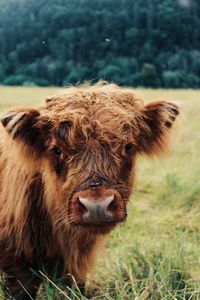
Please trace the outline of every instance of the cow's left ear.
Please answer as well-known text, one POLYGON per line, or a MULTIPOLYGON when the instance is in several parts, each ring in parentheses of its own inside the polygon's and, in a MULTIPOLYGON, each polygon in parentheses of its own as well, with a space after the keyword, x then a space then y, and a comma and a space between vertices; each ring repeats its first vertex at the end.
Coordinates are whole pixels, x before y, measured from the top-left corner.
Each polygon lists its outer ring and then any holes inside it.
POLYGON ((38 110, 30 108, 32 109, 18 109, 4 113, 0 115, 0 121, 12 139, 22 142, 24 145, 32 147, 33 150, 37 151, 41 151, 45 148, 44 137, 45 133, 49 128, 51 124, 49 119, 45 117, 41 117, 40 113, 38 110))
POLYGON ((179 109, 177 105, 173 103, 164 101, 154 101, 144 106, 141 112, 141 116, 139 118, 139 126, 140 132, 137 138, 138 149, 140 153, 144 153, 150 155, 156 155, 166 151, 169 147, 170 137, 174 127, 175 121, 179 113, 179 109))

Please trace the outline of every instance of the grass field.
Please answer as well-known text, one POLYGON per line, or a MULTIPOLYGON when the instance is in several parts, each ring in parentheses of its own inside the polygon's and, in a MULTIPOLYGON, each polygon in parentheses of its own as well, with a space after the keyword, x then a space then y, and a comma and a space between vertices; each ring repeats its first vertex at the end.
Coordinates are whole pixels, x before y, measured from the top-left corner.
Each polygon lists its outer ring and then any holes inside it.
MULTIPOLYGON (((176 100, 180 103, 182 114, 182 124, 181 135, 175 143, 172 153, 168 157, 151 160, 144 157, 138 158, 137 169, 137 188, 130 200, 128 221, 123 225, 118 227, 110 236, 105 250, 101 253, 93 274, 96 284, 92 283, 89 286, 97 288, 97 293, 92 299, 96 300, 111 299, 120 300, 133 299, 137 300, 186 299, 200 299, 200 91, 194 90, 141 90, 136 91, 147 100, 162 99, 176 100)), ((9 107, 19 105, 37 105, 43 97, 54 94, 59 90, 55 88, 16 88, 0 87, 0 110, 2 111, 9 107)), ((55 299, 49 284, 45 284, 46 296, 41 296, 40 299, 55 299)), ((78 294, 74 295, 69 299, 87 299, 78 294)), ((61 295, 58 299, 62 299, 61 295)))

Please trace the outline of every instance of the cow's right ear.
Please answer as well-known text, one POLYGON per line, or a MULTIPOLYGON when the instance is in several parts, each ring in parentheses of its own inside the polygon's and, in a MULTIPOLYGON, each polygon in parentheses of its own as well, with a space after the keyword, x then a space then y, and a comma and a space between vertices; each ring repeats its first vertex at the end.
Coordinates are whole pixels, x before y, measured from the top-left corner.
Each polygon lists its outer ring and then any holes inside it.
POLYGON ((40 113, 38 110, 30 108, 32 109, 18 109, 4 113, 0 115, 0 121, 12 139, 19 141, 26 145, 31 147, 34 151, 43 151, 45 147, 44 136, 46 132, 46 137, 51 125, 49 118, 45 117, 41 117, 40 113))
POLYGON ((137 138, 138 149, 140 153, 144 153, 151 156, 154 155, 158 155, 167 152, 171 143, 174 129, 176 128, 176 120, 179 114, 179 107, 174 103, 160 100, 158 101, 154 101, 147 104, 144 107, 141 111, 141 115, 138 122, 138 127, 140 128, 140 132, 137 138))

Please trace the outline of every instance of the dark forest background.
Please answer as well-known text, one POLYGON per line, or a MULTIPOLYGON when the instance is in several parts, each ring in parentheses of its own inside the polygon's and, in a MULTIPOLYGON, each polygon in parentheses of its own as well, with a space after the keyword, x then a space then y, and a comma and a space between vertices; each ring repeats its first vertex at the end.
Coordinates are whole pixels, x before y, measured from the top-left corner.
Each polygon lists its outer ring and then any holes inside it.
POLYGON ((200 0, 36 0, 0 0, 0 83, 7 85, 36 85, 45 86, 52 85, 61 86, 87 80, 97 81, 99 79, 104 79, 114 81, 124 85, 152 87, 171 87, 196 88, 200 87, 200 0))

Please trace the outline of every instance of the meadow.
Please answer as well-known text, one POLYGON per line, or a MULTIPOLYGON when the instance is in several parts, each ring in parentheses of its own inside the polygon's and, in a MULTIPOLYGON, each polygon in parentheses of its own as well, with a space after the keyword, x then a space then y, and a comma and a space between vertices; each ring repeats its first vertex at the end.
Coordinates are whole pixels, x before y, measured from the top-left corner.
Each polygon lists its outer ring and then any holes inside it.
MULTIPOLYGON (((131 196, 128 209, 128 218, 125 224, 119 226, 108 238, 106 248, 99 255, 98 262, 92 274, 88 289, 96 291, 91 298, 95 300, 111 299, 118 300, 141 300, 196 299, 200 299, 200 156, 200 90, 167 90, 137 89, 136 93, 144 97, 145 101, 156 99, 165 99, 178 101, 182 114, 181 125, 170 154, 165 157, 153 159, 146 157, 139 157, 137 163, 137 183, 135 192, 131 196)), ((13 87, 0 87, 0 111, 4 111, 10 107, 35 105, 40 103, 41 99, 58 92, 59 88, 13 87)), ((57 285, 52 285, 44 276, 44 285, 37 299, 88 299, 74 289, 69 297, 63 293, 56 297, 54 292, 60 288, 64 293, 64 288, 57 285)))

